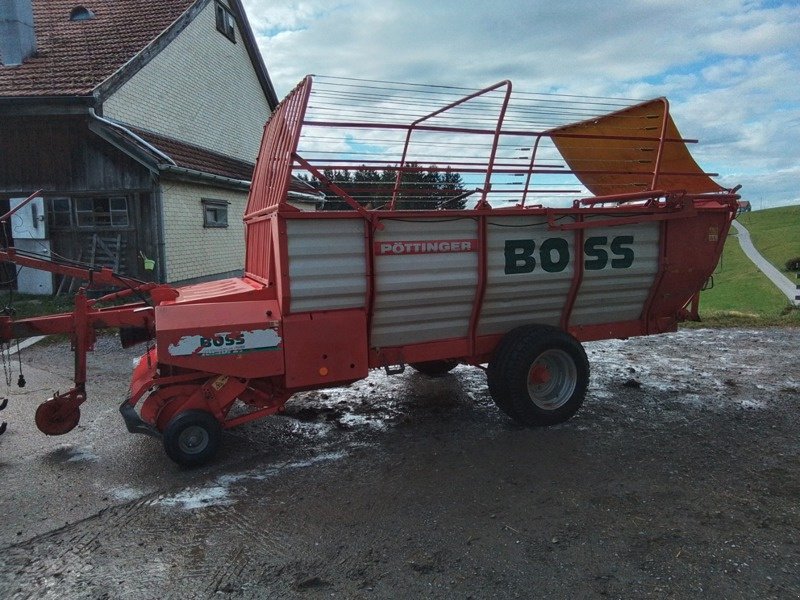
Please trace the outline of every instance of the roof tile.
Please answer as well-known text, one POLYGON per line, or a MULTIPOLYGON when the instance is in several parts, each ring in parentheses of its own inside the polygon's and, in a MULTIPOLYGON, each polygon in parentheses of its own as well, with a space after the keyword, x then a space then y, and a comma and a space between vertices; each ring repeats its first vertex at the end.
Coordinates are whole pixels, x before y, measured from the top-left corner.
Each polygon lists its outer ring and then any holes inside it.
POLYGON ((150 0, 33 0, 34 22, 37 38, 37 54, 17 66, 0 66, 0 97, 74 96, 91 94, 92 90, 142 50, 165 30, 193 4, 196 0, 169 0, 158 2, 150 0), (83 21, 69 21, 70 12, 78 4, 92 11, 96 18, 83 21))
POLYGON ((173 159, 179 167, 185 168, 239 180, 251 181, 254 164, 237 160, 227 156, 150 132, 128 127, 134 133, 173 159))

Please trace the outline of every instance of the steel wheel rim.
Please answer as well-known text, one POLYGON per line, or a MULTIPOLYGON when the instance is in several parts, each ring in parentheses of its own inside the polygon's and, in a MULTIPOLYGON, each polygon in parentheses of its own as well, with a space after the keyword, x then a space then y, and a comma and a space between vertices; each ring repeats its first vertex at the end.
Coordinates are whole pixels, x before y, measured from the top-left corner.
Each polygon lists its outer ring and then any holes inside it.
POLYGON ((192 425, 184 429, 180 434, 178 438, 178 446, 180 451, 185 454, 190 455, 197 454, 203 452, 208 445, 210 440, 210 435, 206 429, 197 425, 192 425))
POLYGON ((550 349, 540 354, 530 366, 527 376, 527 391, 532 402, 539 408, 545 410, 556 410, 568 402, 575 390, 577 383, 577 368, 574 361, 567 352, 557 349, 550 349))

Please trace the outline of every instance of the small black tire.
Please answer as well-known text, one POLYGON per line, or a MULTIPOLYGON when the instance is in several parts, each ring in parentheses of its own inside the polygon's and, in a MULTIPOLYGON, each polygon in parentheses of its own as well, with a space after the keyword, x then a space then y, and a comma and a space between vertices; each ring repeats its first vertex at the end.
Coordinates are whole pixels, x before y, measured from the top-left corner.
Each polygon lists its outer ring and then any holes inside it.
POLYGON ((414 363, 410 363, 410 366, 420 373, 430 377, 440 377, 447 374, 459 364, 458 361, 451 359, 439 360, 414 363))
POLYGON ((209 461, 215 456, 220 444, 222 428, 220 423, 211 413, 201 410, 188 410, 179 413, 171 419, 162 434, 165 452, 173 461, 183 466, 192 467, 201 465, 209 461))
POLYGON ((589 382, 589 363, 582 345, 572 336, 557 328, 539 325, 519 327, 508 333, 499 344, 487 372, 489 391, 498 407, 515 421, 528 426, 542 426, 560 423, 572 417, 582 405, 589 382))

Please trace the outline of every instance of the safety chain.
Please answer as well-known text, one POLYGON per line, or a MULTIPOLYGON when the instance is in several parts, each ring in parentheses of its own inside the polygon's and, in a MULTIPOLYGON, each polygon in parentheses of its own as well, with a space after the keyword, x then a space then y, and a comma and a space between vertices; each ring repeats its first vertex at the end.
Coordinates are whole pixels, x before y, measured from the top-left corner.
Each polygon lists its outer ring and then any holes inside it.
POLYGON ((11 348, 10 342, 0 342, 0 360, 2 360, 3 369, 5 377, 6 386, 11 386, 12 376, 10 369, 11 357, 10 347, 11 348))
MULTIPOLYGON (((3 371, 7 388, 11 386, 12 376, 11 367, 12 367, 11 346, 10 342, 0 342, 0 360, 3 366, 3 371)), ((26 381, 22 372, 22 368, 21 353, 18 340, 16 340, 19 369, 19 376, 17 382, 18 387, 22 388, 26 385, 26 381)), ((0 411, 4 410, 8 404, 8 398, 2 397, 0 400, 0 411)), ((7 423, 4 421, 0 423, 0 436, 7 430, 7 423)))
MULTIPOLYGON (((9 369, 10 355, 10 343, 4 342, 0 344, 0 360, 2 361, 6 382, 6 387, 9 387, 11 382, 11 374, 9 369)), ((0 399, 0 411, 6 408, 8 401, 7 397, 0 399)), ((0 436, 7 430, 7 423, 4 421, 0 423, 0 436)))

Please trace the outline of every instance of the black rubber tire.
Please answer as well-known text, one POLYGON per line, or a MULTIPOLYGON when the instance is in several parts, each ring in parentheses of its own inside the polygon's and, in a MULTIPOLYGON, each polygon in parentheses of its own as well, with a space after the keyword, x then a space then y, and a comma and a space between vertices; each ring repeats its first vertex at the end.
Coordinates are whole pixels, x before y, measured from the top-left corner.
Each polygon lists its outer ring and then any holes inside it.
POLYGON ((494 355, 488 364, 487 373, 487 383, 490 394, 500 410, 516 421, 520 420, 509 399, 509 391, 506 384, 505 375, 500 366, 505 363, 509 354, 517 345, 520 339, 526 335, 527 327, 519 327, 507 333, 497 345, 494 355))
POLYGON ((517 328, 508 333, 499 344, 487 372, 489 390, 497 406, 515 421, 528 426, 542 426, 560 423, 572 417, 582 405, 589 382, 589 363, 582 345, 574 337, 559 329, 549 326, 534 325, 517 328), (535 365, 547 371, 547 381, 538 384, 531 379, 535 365))
POLYGON ((459 364, 458 361, 451 359, 446 360, 440 360, 415 363, 410 363, 410 366, 419 372, 430 377, 440 377, 447 374, 459 364))
POLYGON ((222 428, 220 423, 211 413, 201 410, 188 410, 179 413, 172 418, 162 433, 165 452, 173 461, 183 466, 192 467, 201 465, 209 461, 215 456, 220 444, 222 428))

